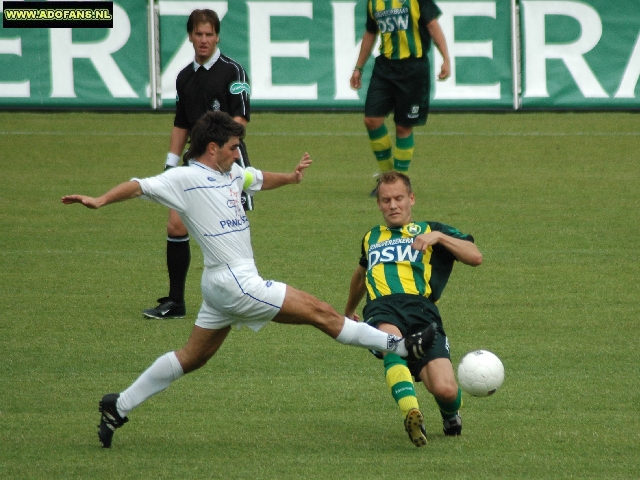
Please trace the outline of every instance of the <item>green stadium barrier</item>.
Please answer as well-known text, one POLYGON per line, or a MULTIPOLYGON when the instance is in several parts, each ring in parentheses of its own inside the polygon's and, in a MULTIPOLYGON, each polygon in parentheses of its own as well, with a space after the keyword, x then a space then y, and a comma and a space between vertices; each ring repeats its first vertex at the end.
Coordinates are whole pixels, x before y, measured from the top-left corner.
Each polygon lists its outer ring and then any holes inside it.
MULTIPOLYGON (((0 28, 0 108, 39 108, 172 109, 175 104, 175 75, 194 58, 184 25, 192 8, 212 8, 221 15, 221 51, 244 65, 251 78, 252 107, 259 109, 362 109, 373 58, 367 64, 363 89, 356 93, 348 87, 365 23, 366 0, 215 1, 145 0, 119 0, 113 3, 113 28, 0 28)), ((565 0, 437 1, 443 13, 440 22, 447 38, 452 62, 453 77, 444 82, 433 81, 433 109, 640 109, 640 11, 637 0, 565 0)), ((432 75, 437 73, 441 60, 437 51, 431 49, 432 75)))
POLYGON ((640 2, 631 0, 548 1, 520 0, 520 20, 522 40, 522 108, 603 108, 640 109, 640 2))

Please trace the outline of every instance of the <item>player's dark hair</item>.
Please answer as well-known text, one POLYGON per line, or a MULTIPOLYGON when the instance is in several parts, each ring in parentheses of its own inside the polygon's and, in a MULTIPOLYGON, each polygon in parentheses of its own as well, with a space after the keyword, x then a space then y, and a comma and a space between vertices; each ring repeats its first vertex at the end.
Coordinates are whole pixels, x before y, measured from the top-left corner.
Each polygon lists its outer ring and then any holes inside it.
POLYGON ((212 10, 208 9, 195 9, 190 15, 187 22, 187 31, 190 35, 198 25, 207 23, 211 24, 216 34, 219 35, 220 31, 220 21, 218 16, 216 12, 212 10))
MULTIPOLYGON (((409 194, 413 193, 412 188, 411 181, 407 174, 395 171, 389 171, 387 172, 383 172, 378 178, 377 182, 378 186, 382 184, 392 184, 398 181, 402 181, 406 187, 409 194)), ((379 200, 379 189, 380 188, 376 189, 376 194, 379 200)))
POLYGON ((226 144, 232 136, 242 138, 245 136, 245 127, 241 124, 237 122, 227 113, 220 111, 207 111, 196 123, 191 131, 191 145, 184 158, 192 159, 196 159, 206 152, 209 143, 214 142, 220 147, 226 144))

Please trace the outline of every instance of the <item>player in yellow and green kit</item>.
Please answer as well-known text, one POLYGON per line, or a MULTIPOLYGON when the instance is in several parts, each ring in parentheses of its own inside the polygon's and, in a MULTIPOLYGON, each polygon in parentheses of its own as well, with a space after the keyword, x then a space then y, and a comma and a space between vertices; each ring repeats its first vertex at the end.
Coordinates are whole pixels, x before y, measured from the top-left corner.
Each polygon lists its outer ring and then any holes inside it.
POLYGON ((413 126, 426 124, 430 100, 431 76, 428 55, 432 39, 444 59, 438 77, 439 81, 450 77, 450 61, 446 41, 437 19, 442 13, 432 0, 368 0, 366 30, 364 34, 358 59, 350 81, 351 87, 356 90, 362 87, 362 72, 374 46, 378 33, 381 39, 380 54, 376 59, 365 102, 365 123, 372 148, 381 172, 393 170, 407 172, 413 157, 414 145, 413 126), (384 122, 385 117, 393 110, 396 129, 395 147, 392 147, 392 141, 384 122))
POLYGON ((356 308, 366 294, 367 300, 363 312, 365 321, 383 331, 400 337, 422 330, 435 322, 438 330, 434 346, 422 358, 408 362, 394 354, 373 353, 384 360, 386 382, 405 420, 405 428, 412 442, 419 447, 426 444, 426 433, 412 378, 422 382, 435 399, 441 412, 445 435, 460 435, 462 426, 459 410, 462 404, 461 391, 456 381, 450 357, 449 344, 436 303, 446 285, 456 260, 474 267, 482 263, 482 255, 474 243, 473 237, 445 224, 429 221, 417 222, 412 220, 411 207, 416 203, 409 178, 400 172, 385 172, 378 178, 377 203, 386 224, 372 228, 364 237, 360 262, 352 277, 344 316, 357 320, 356 308))

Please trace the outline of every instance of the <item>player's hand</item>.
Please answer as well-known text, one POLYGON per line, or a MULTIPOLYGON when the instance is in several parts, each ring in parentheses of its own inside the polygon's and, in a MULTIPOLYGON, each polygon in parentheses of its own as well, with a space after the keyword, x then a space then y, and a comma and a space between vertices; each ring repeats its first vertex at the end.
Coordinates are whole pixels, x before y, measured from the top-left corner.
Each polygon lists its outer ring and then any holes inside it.
POLYGON ((438 243, 439 241, 440 232, 429 232, 429 233, 416 236, 412 245, 413 249, 422 251, 423 253, 427 251, 428 248, 438 243))
POLYGON ((451 71, 450 62, 445 60, 441 66, 441 70, 438 76, 438 81, 443 81, 447 79, 451 75, 451 71))
POLYGON ((300 183, 302 180, 304 175, 304 171, 311 165, 312 161, 309 154, 306 151, 305 153, 296 167, 293 173, 293 183, 300 183))
POLYGON ((69 204, 80 203, 86 207, 92 209, 97 209, 101 206, 96 198, 86 196, 82 195, 69 195, 61 197, 62 204, 69 204))
POLYGON ((362 86, 362 75, 360 71, 356 69, 355 69, 351 77, 350 81, 350 85, 353 90, 357 90, 361 88, 362 86))

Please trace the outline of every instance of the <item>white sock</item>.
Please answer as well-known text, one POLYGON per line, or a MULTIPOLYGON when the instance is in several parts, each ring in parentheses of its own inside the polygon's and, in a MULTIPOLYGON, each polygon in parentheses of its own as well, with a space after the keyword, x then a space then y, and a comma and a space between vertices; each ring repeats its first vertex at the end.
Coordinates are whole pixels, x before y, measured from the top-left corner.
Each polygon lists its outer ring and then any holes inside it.
POLYGON ((369 349, 387 352, 394 352, 402 357, 406 357, 408 353, 404 344, 404 339, 383 332, 363 322, 357 322, 345 317, 345 322, 342 330, 335 340, 343 344, 362 347, 369 349))
POLYGON ((120 394, 116 404, 119 415, 124 418, 129 412, 138 406, 150 397, 166 389, 174 381, 184 375, 182 368, 174 352, 169 352, 157 359, 147 370, 143 372, 133 384, 120 394))

